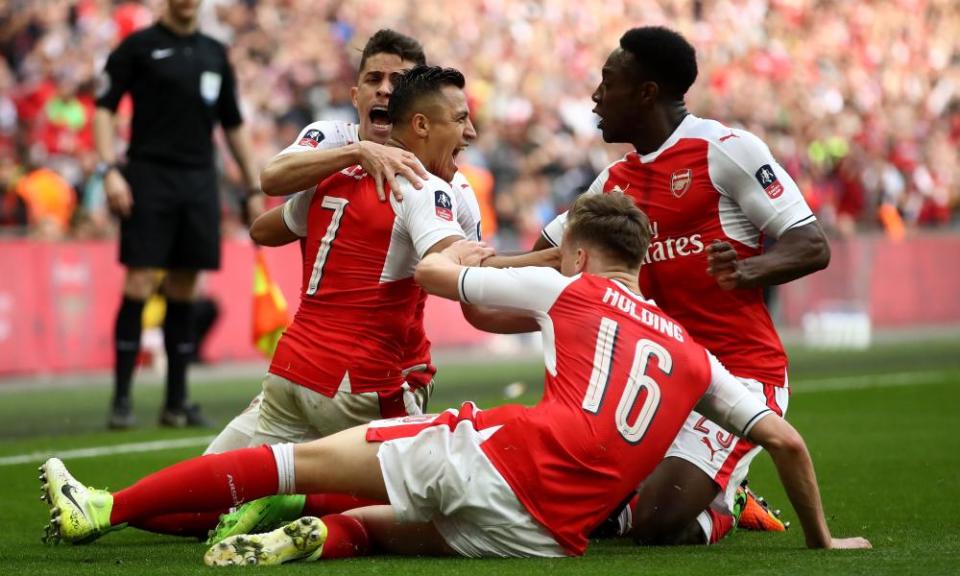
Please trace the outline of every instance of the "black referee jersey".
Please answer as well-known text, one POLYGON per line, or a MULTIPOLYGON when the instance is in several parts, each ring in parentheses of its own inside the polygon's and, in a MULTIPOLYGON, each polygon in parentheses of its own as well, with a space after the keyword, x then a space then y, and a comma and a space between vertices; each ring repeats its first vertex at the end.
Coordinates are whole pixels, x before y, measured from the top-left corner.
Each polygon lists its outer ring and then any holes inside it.
POLYGON ((159 22, 148 28, 131 34, 110 54, 98 88, 96 105, 115 112, 124 93, 131 93, 134 107, 131 140, 127 153, 128 159, 195 167, 212 166, 214 155, 212 131, 218 121, 227 129, 243 123, 236 96, 235 78, 223 44, 199 32, 186 36, 179 36, 159 22))

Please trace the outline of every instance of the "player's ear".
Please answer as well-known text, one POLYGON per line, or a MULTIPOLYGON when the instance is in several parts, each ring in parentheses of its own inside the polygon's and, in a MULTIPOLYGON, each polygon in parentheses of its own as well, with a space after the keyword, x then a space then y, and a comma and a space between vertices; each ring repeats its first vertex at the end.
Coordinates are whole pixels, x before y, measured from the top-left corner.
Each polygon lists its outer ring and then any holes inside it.
POLYGON ((351 101, 354 108, 357 109, 359 108, 358 98, 358 94, 359 90, 357 86, 353 86, 350 91, 351 101))
POLYGON ((639 103, 646 105, 656 103, 660 96, 660 87, 656 82, 650 81, 640 83, 637 87, 636 92, 638 97, 639 103))
POLYGON ((578 274, 586 271, 587 266, 589 259, 589 253, 581 247, 578 247, 576 253, 575 267, 574 274, 578 274))
POLYGON ((428 136, 430 129, 430 123, 429 119, 425 114, 419 113, 415 113, 411 120, 411 127, 416 135, 421 138, 425 138, 428 136))

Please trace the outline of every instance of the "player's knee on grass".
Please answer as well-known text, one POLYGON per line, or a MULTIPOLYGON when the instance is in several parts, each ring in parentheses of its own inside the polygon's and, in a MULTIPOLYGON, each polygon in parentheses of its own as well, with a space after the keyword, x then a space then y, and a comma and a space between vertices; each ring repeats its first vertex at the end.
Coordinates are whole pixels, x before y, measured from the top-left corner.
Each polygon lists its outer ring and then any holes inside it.
POLYGON ((718 491, 717 485, 701 470, 687 461, 676 458, 665 458, 639 488, 637 505, 634 511, 632 536, 637 543, 651 545, 704 544, 704 536, 696 520, 697 516, 710 505, 718 491))

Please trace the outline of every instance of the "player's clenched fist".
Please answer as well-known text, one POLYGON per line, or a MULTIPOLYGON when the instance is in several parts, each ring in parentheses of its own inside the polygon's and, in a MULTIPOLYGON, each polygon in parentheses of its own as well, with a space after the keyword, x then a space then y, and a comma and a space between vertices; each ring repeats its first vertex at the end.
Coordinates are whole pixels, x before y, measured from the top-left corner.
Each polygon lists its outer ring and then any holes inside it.
POLYGON ((728 290, 739 287, 741 278, 738 266, 738 257, 736 251, 730 243, 718 240, 714 240, 712 244, 707 247, 707 273, 713 276, 721 288, 728 290))

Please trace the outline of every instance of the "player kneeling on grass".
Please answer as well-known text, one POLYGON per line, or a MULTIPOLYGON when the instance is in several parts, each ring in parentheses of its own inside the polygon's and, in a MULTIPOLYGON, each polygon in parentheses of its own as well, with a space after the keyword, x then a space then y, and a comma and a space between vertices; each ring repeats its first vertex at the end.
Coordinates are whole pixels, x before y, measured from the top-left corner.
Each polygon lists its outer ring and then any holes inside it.
POLYGON ((808 546, 815 548, 868 548, 865 538, 832 539, 825 521, 812 463, 802 438, 791 426, 757 400, 676 322, 638 294, 637 273, 650 237, 649 222, 629 198, 617 193, 579 198, 571 211, 562 249, 562 274, 547 268, 489 269, 460 266, 460 252, 472 248, 464 241, 426 258, 417 266, 416 279, 430 293, 471 303, 526 311, 542 329, 546 369, 545 396, 534 408, 510 405, 479 412, 471 403, 437 416, 376 421, 311 443, 252 448, 196 458, 160 471, 115 494, 86 488, 73 479, 59 460, 51 459, 42 467, 46 493, 52 504, 51 530, 69 541, 86 541, 140 515, 215 509, 271 494, 347 492, 391 502, 321 518, 305 517, 267 534, 233 536, 213 546, 204 557, 209 565, 272 564, 304 559, 335 558, 377 552, 485 557, 551 557, 583 554, 588 536, 655 467, 693 407, 769 450, 802 525, 808 546))

